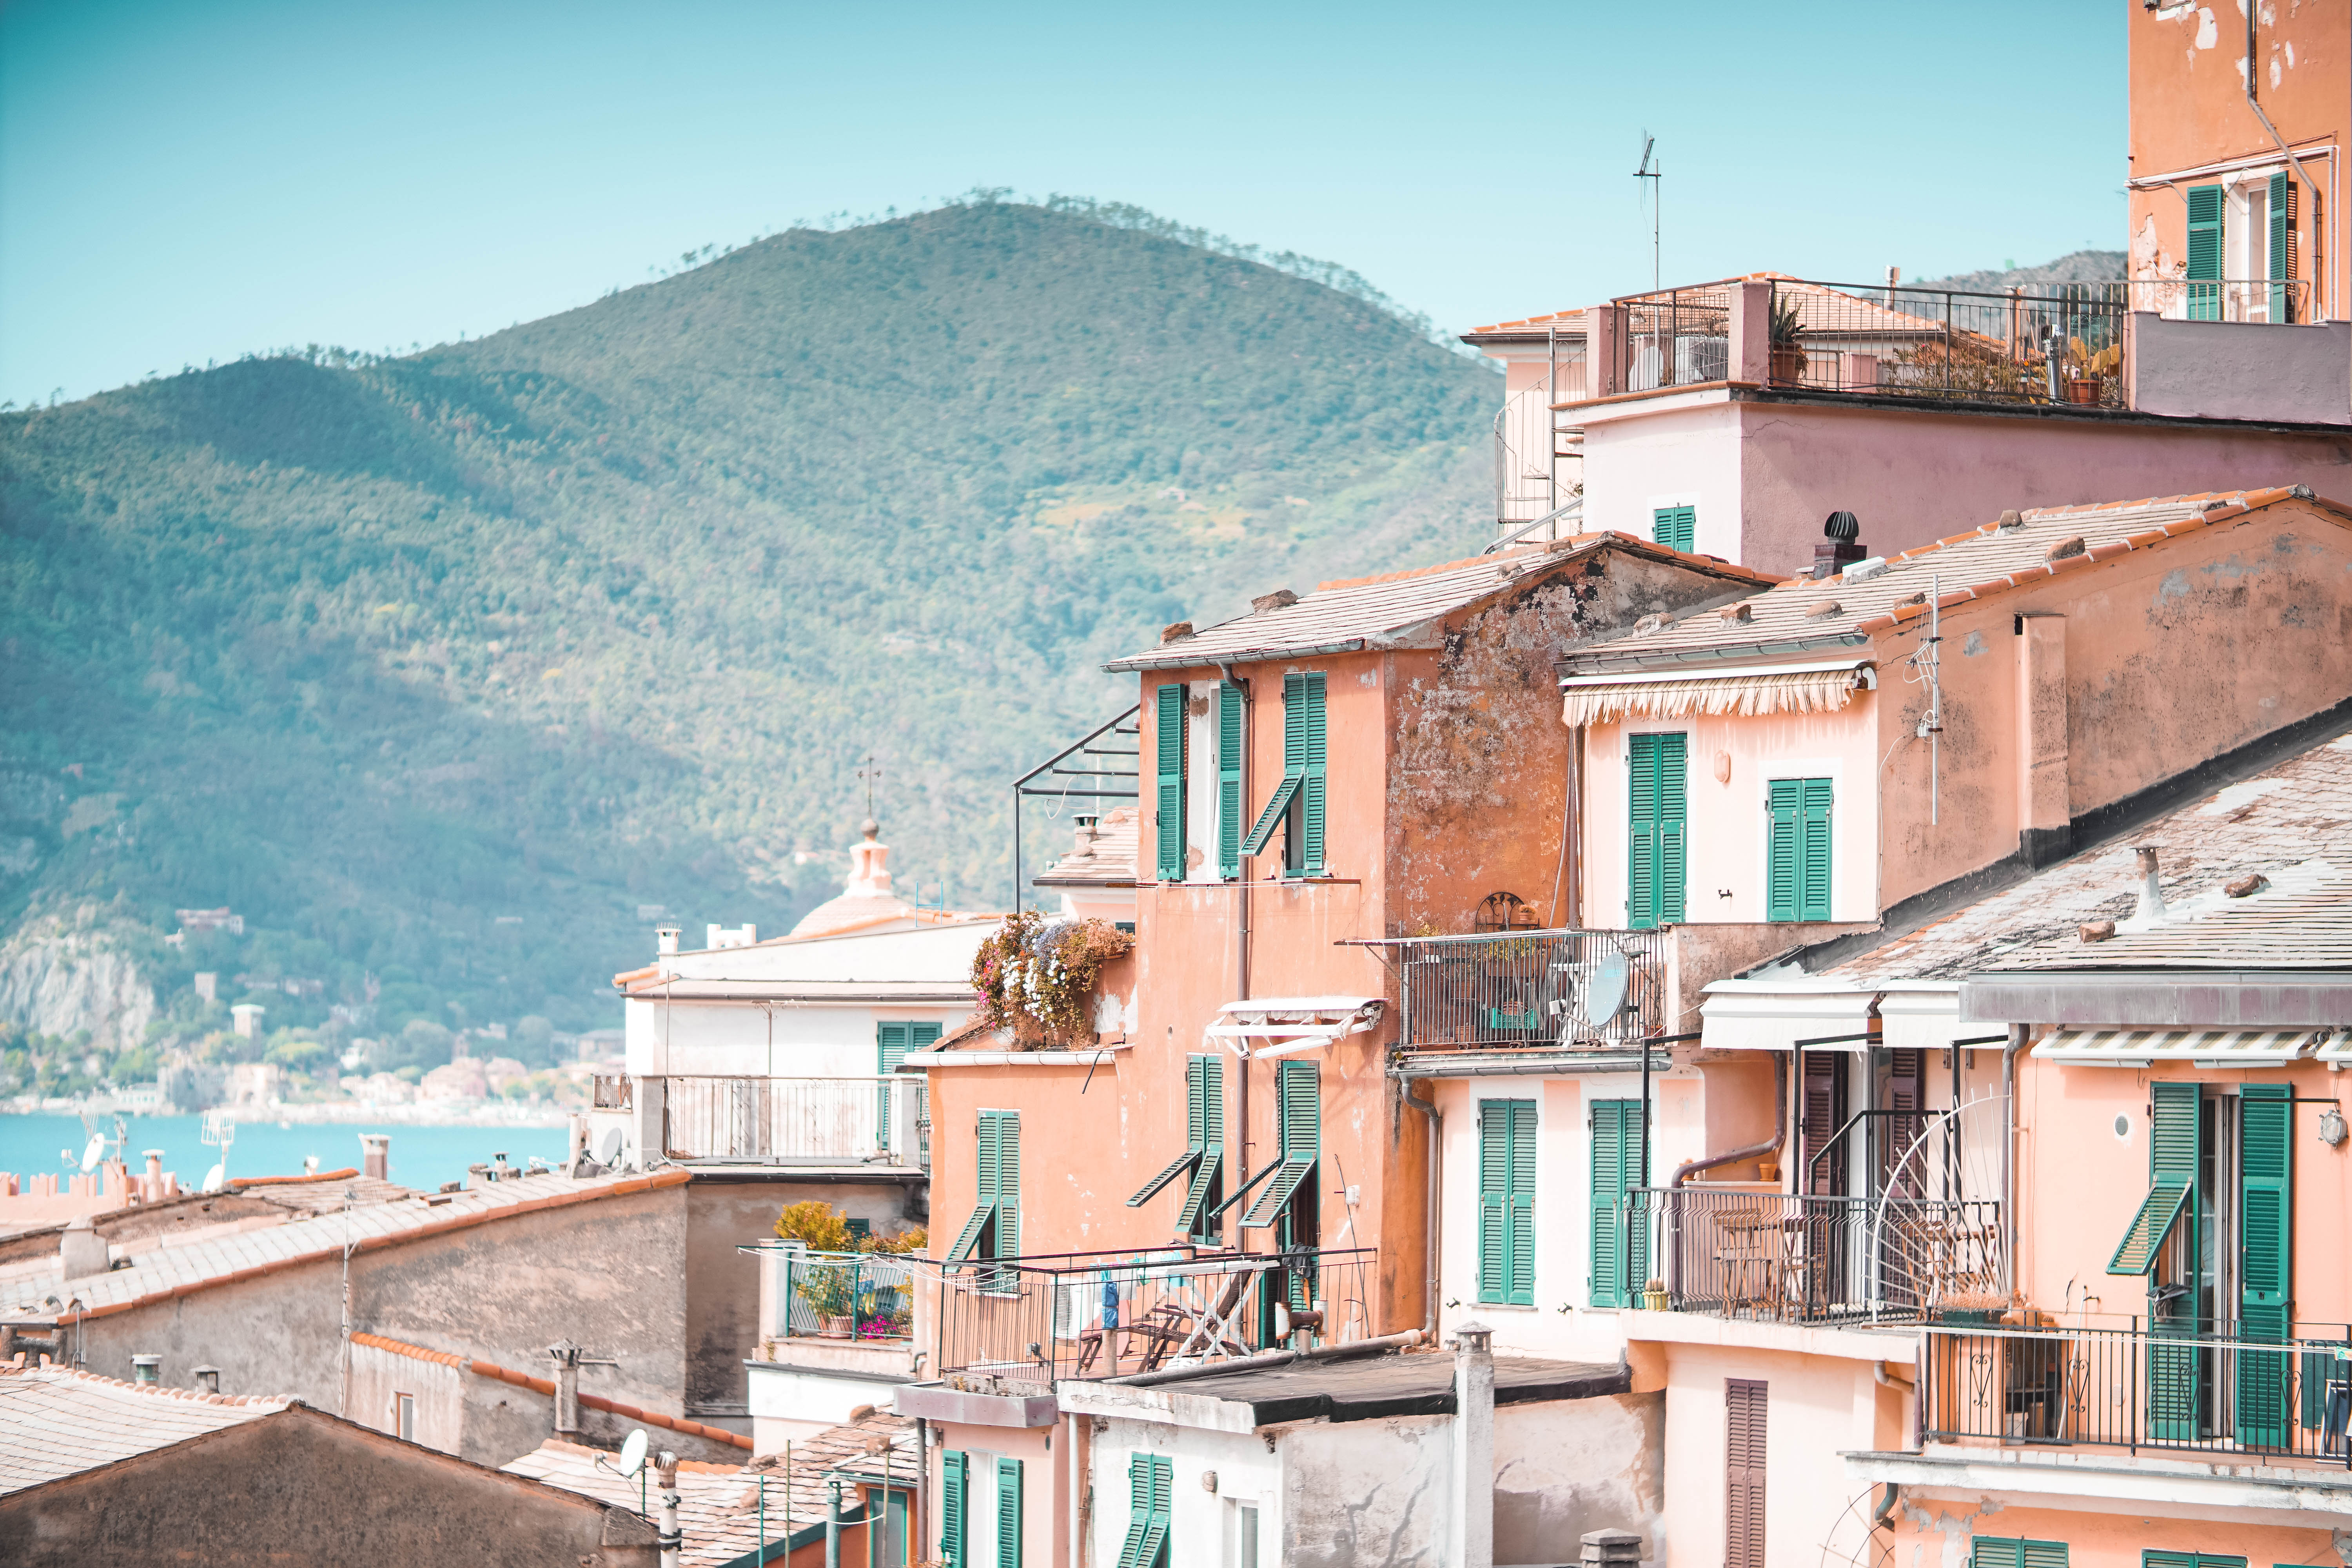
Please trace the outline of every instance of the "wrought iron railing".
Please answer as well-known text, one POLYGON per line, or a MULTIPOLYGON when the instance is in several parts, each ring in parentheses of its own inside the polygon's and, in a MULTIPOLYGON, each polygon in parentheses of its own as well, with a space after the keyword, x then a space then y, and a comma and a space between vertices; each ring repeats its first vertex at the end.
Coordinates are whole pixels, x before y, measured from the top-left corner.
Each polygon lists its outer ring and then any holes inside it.
POLYGON ((1549 930, 1459 937, 1406 939, 1382 943, 1401 978, 1403 1020, 1398 1048, 1408 1051, 1514 1048, 1622 1050, 1664 1032, 1667 935, 1665 931, 1549 930))
POLYGON ((913 1271, 905 1260, 890 1254, 816 1251, 791 1244, 770 1243, 744 1249, 766 1255, 775 1271, 764 1331, 771 1339, 815 1338, 867 1342, 905 1339, 912 1333, 915 1290, 913 1271))
POLYGON ((2172 320, 2282 325, 2309 324, 2313 321, 2313 283, 2306 279, 2227 279, 2193 281, 2184 279, 2134 279, 2126 284, 2131 309, 2172 320))
POLYGON ((2352 1467, 2345 1436, 2352 1393, 2352 1324, 2301 1324, 2289 1335, 2252 1333, 2243 1322, 2183 1323, 2177 1331, 2133 1318, 2129 1328, 2014 1327, 1938 1324, 1925 1331, 1920 1388, 1922 1435, 1933 1441, 1977 1440, 2302 1458, 2352 1467))
POLYGON ((944 1269, 940 1280, 939 1370, 1043 1384, 1066 1378, 1101 1378, 1242 1357, 1267 1350, 1348 1342, 1374 1335, 1375 1250, 1370 1248, 1250 1254, 1204 1249, 1171 1248, 988 1260, 944 1269))
POLYGON ((1719 1316, 1797 1322, 1910 1321, 1926 1318, 1948 1301, 2002 1291, 2008 1280, 2006 1239, 1997 1202, 1911 1198, 1822 1197, 1763 1191, 1689 1187, 1639 1189, 1628 1194, 1626 1279, 1645 1268, 1665 1286, 1670 1309, 1719 1316))
POLYGON ((871 1078, 805 1078, 674 1076, 643 1080, 647 1089, 657 1084, 662 1090, 662 1151, 668 1158, 772 1163, 875 1163, 915 1166, 919 1157, 915 1111, 922 1081, 909 1075, 871 1078))

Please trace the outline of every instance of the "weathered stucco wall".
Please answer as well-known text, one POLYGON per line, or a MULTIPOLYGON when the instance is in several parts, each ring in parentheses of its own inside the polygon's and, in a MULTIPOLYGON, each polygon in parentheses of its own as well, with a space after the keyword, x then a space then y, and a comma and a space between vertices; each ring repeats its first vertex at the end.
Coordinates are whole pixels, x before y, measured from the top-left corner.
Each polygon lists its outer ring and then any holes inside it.
POLYGON ((2169 321, 2144 310, 2132 317, 2130 371, 2133 405, 2143 412, 2180 416, 2340 424, 2352 417, 2352 322, 2286 327, 2251 322, 2169 321))
POLYGON ((2158 1501, 2132 1504, 2128 1512, 2105 1513, 2081 1509, 2023 1506, 1980 1495, 1968 1500, 1906 1496, 1896 1510, 1887 1540, 1893 1563, 1910 1568, 1969 1568, 1976 1535, 2064 1542, 2068 1568, 2143 1568, 2146 1552, 2203 1552, 2226 1560, 2282 1564, 2340 1563, 2334 1531, 2198 1518, 2195 1508, 2158 1501))

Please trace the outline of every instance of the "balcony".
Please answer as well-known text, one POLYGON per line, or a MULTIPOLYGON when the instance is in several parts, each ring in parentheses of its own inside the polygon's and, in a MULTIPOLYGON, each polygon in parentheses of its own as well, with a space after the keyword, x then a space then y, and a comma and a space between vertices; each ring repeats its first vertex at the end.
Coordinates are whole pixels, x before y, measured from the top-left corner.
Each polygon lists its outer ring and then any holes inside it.
POLYGON ((1063 1379, 1097 1379, 1244 1357, 1276 1349, 1347 1342, 1373 1337, 1374 1248, 1256 1254, 1188 1248, 997 1258, 944 1269, 940 1279, 939 1368, 941 1373, 1045 1387, 1063 1379))
POLYGON ((740 1249, 758 1256, 775 1271, 764 1299, 763 1339, 777 1342, 805 1340, 904 1346, 913 1334, 914 1269, 904 1258, 889 1254, 814 1251, 793 1243, 763 1242, 740 1249))
POLYGON ((1663 1281, 1670 1310, 1745 1320, 1827 1325, 1918 1322, 1954 1302, 2001 1296, 2008 1278, 2005 1239, 1998 1202, 1909 1197, 1872 1198, 1795 1195, 1745 1184, 1716 1190, 1695 1186, 1639 1189, 1628 1194, 1624 1279, 1663 1281))
POLYGON ((814 1078, 668 1076, 631 1079, 623 1104, 659 1104, 662 1153, 670 1160, 782 1165, 876 1164, 921 1169, 924 1153, 919 1115, 925 1084, 911 1076, 814 1078))
POLYGON ((1549 930, 1451 937, 1395 939, 1368 943, 1383 955, 1399 977, 1403 1008, 1398 1055, 1408 1072, 1428 1077, 1471 1058, 1506 1053, 1516 1059, 1567 1053, 1592 1058, 1636 1056, 1638 1043, 1663 1036, 1668 1005, 1669 931, 1549 930))
POLYGON ((2052 1445, 2192 1456, 2241 1456, 2261 1464, 2288 1461, 2352 1468, 2346 1436, 2352 1361, 2346 1324, 2300 1324, 2288 1338, 2249 1332, 2245 1323, 2215 1322, 2205 1332, 2134 1319, 2122 1327, 1934 1325, 1925 1331, 1920 1417, 1925 1439, 1964 1446, 2052 1445))

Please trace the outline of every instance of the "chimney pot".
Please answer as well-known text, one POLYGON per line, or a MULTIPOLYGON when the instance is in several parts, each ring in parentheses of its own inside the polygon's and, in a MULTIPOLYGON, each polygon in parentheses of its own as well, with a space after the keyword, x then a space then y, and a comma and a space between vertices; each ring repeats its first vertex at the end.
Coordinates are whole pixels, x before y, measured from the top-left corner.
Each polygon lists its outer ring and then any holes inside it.
POLYGON ((2144 879, 2134 920, 2162 920, 2167 913, 2158 875, 2158 851, 2156 846, 2141 846, 2137 848, 2138 869, 2144 879))
POLYGON ((360 1134, 363 1149, 362 1172, 367 1178, 382 1181, 388 1180, 388 1134, 360 1134))
POLYGON ((220 1369, 211 1365, 201 1365, 192 1370, 197 1387, 207 1393, 217 1395, 219 1392, 220 1369))
POLYGON ((680 928, 675 925, 664 925, 656 928, 657 952, 660 955, 675 955, 678 951, 680 928))
POLYGON ((158 1383, 162 1358, 159 1354, 143 1353, 131 1356, 134 1382, 142 1384, 153 1385, 158 1383))
POLYGON ((81 1215, 70 1222, 64 1230, 60 1241, 60 1265, 63 1277, 68 1280, 107 1272, 110 1266, 110 1252, 105 1238, 98 1234, 90 1215, 81 1215))

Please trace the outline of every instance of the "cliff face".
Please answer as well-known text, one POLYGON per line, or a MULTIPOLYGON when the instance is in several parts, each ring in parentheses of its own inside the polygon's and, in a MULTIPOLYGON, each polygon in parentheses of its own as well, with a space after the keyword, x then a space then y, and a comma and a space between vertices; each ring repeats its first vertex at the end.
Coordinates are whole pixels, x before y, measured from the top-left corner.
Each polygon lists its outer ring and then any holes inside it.
POLYGON ((53 916, 27 921, 0 944, 0 1016, 38 1034, 68 1038, 87 1031, 92 1047, 121 1050, 139 1043, 156 1013, 156 997, 133 960, 112 946, 105 929, 81 925, 53 916))

